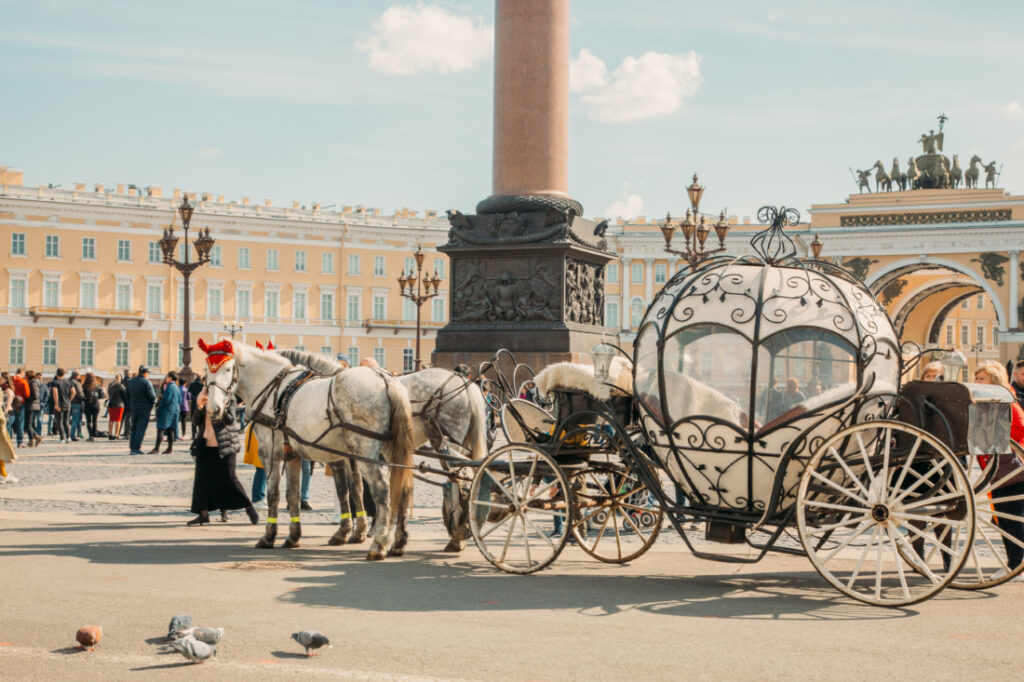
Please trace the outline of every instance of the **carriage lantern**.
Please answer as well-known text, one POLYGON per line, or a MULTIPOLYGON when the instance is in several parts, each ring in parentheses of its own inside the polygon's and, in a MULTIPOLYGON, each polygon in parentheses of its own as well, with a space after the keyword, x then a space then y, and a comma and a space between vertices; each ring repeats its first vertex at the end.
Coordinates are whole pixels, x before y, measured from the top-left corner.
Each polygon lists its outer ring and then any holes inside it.
POLYGON ((594 375, 596 379, 602 382, 608 380, 611 362, 615 354, 615 349, 606 343, 603 340, 592 349, 590 353, 594 368, 594 375))

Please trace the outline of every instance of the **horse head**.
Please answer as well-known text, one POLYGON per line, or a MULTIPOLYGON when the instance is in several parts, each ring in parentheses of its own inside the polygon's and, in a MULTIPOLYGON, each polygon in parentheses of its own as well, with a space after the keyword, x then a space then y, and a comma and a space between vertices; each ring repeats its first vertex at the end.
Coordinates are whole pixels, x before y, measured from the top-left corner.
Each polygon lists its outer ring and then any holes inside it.
POLYGON ((982 160, 978 155, 974 155, 971 157, 970 164, 973 166, 977 164, 982 164, 982 160))
POLYGON ((206 385, 208 401, 207 406, 211 419, 215 421, 222 419, 225 409, 235 399, 234 394, 237 374, 235 365, 236 361, 236 349, 230 340, 225 339, 213 344, 207 344, 200 338, 197 344, 202 351, 207 354, 206 385))

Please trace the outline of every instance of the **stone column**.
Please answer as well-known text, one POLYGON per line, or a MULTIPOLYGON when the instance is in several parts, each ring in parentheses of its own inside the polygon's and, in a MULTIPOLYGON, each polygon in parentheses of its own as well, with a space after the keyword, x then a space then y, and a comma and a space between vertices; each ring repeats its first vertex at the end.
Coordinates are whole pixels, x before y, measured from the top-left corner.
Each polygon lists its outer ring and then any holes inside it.
POLYGON ((569 43, 569 0, 496 0, 493 164, 492 195, 543 195, 568 196, 568 73, 570 60, 569 43))
POLYGON ((646 267, 645 290, 645 305, 649 305, 653 298, 654 272, 654 263, 655 259, 652 257, 646 257, 645 260, 646 267))
POLYGON ((1008 252, 1009 258, 1009 296, 1008 327, 1011 331, 1018 328, 1020 324, 1018 309, 1020 304, 1019 283, 1020 279, 1019 268, 1020 251, 1016 250, 1012 250, 1008 252))
POLYGON ((631 296, 630 285, 631 279, 630 272, 631 258, 623 255, 621 258, 622 267, 620 275, 621 279, 620 288, 622 296, 622 307, 623 313, 621 326, 623 331, 630 331, 631 327, 631 296))

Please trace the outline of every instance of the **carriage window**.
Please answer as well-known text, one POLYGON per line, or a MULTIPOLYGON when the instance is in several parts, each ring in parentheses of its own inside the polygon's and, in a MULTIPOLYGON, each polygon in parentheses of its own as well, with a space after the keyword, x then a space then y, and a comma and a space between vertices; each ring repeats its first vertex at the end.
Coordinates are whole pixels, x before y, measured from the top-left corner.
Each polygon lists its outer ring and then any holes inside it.
POLYGON ((757 376, 758 386, 755 401, 755 418, 760 425, 769 425, 781 415, 793 411, 793 416, 849 397, 856 390, 857 372, 855 352, 851 345, 838 336, 820 329, 798 328, 779 333, 763 340, 759 349, 757 376))
POLYGON ((656 335, 653 328, 646 329, 638 345, 636 387, 639 396, 653 412, 669 422, 696 415, 716 417, 745 427, 750 399, 751 341, 728 327, 712 324, 697 324, 684 329, 666 340, 661 365, 665 380, 667 409, 663 410, 658 389, 658 362, 656 352, 656 335))

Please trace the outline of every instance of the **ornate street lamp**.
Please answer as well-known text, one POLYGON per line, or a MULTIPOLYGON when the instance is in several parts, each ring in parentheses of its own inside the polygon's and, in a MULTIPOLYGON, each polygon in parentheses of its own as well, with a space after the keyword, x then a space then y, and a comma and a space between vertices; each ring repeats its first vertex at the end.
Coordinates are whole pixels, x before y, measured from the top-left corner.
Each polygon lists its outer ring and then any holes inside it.
POLYGON ((415 367, 416 372, 422 368, 420 343, 421 333, 421 310, 422 304, 438 295, 439 284, 442 280, 435 271, 431 277, 430 273, 423 270, 424 253, 420 245, 414 254, 416 266, 416 271, 407 274, 403 271, 398 280, 402 297, 410 299, 416 306, 416 324, 415 367))
POLYGON ((175 252, 179 239, 174 233, 173 223, 164 231, 162 239, 159 241, 163 256, 163 262, 178 270, 183 275, 184 285, 183 319, 182 356, 182 366, 179 374, 190 383, 195 375, 190 366, 191 360, 190 331, 190 295, 189 282, 192 271, 209 262, 209 254, 214 242, 210 235, 209 228, 199 230, 199 236, 194 242, 198 259, 192 262, 189 257, 189 229, 195 206, 189 205, 187 194, 177 209, 182 219, 184 234, 184 261, 177 260, 175 252))
POLYGON ((705 188, 699 184, 696 172, 692 182, 686 189, 691 206, 686 212, 684 219, 677 224, 673 223, 671 215, 667 214, 665 223, 660 227, 666 242, 665 250, 684 259, 692 266, 708 257, 725 250, 725 240, 730 228, 724 209, 720 214, 717 221, 712 225, 708 225, 707 216, 699 212, 699 205, 705 188), (683 235, 684 245, 681 250, 672 249, 671 245, 677 226, 683 235), (719 244, 719 248, 709 249, 705 246, 712 228, 714 230, 719 244))
POLYGON ((244 322, 240 320, 233 320, 229 321, 226 321, 223 326, 224 331, 228 332, 233 341, 237 333, 240 333, 244 326, 244 322))
POLYGON ((820 238, 820 236, 816 233, 813 240, 810 245, 811 250, 813 255, 815 259, 819 259, 823 246, 823 242, 820 238))

